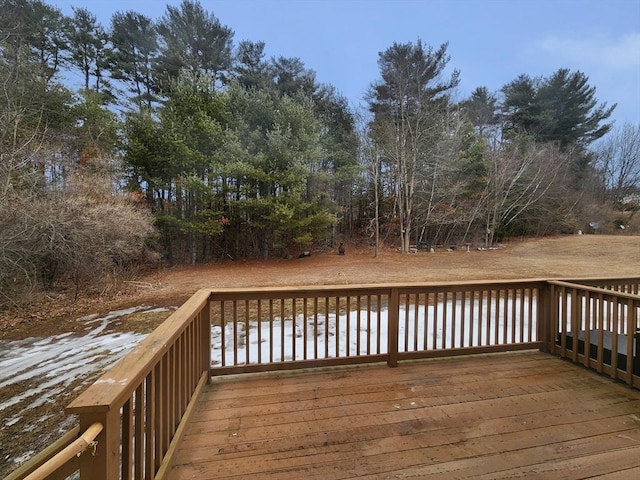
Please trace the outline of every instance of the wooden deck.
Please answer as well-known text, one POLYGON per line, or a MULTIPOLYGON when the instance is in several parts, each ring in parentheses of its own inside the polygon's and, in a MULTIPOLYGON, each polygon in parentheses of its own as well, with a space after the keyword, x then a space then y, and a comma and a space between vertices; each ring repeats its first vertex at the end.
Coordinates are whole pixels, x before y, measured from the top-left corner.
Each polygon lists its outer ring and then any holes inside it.
POLYGON ((379 365, 216 378, 205 390, 183 438, 168 477, 172 479, 219 479, 224 478, 287 479, 484 478, 489 479, 523 477, 572 479, 598 477, 613 479, 640 478, 640 392, 553 356, 538 352, 525 352, 402 363, 397 369, 379 365))

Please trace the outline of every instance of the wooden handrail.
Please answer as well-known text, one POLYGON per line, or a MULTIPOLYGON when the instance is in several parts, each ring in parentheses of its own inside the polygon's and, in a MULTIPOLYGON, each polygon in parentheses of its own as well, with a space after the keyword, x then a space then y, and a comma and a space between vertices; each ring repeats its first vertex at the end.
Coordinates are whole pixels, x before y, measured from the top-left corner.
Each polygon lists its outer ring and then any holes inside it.
POLYGON ((26 476, 34 471, 74 441, 78 436, 80 432, 80 426, 76 424, 76 426, 36 455, 23 464, 17 469, 3 479, 6 480, 23 480, 26 476))
POLYGON ((614 296, 619 298, 623 298, 636 301, 640 299, 640 295, 631 293, 623 292, 587 285, 581 284, 576 282, 572 282, 560 280, 549 280, 548 283, 553 285, 566 287, 567 288, 575 288, 593 293, 599 293, 605 295, 614 296))
POLYGON ((75 457, 82 453, 95 439, 103 429, 103 425, 97 422, 92 425, 78 438, 34 471, 24 478, 24 480, 42 480, 46 478, 75 457))
POLYGON ((170 318, 159 326, 127 355, 122 359, 86 390, 67 407, 67 412, 71 414, 79 414, 85 412, 108 411, 115 407, 120 407, 157 363, 162 356, 173 344, 182 331, 185 324, 195 316, 209 300, 210 290, 200 290, 189 298, 170 318))

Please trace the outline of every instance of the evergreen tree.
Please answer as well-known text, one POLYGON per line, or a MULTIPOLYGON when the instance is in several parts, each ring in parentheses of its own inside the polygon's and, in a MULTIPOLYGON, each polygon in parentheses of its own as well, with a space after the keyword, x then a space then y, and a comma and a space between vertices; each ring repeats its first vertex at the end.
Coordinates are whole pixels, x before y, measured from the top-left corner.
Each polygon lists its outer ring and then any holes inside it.
POLYGON ((181 72, 185 71, 194 77, 212 78, 211 88, 215 89, 217 83, 225 83, 227 74, 231 70, 233 30, 221 24, 219 20, 213 14, 206 11, 198 0, 183 0, 179 7, 168 6, 165 14, 158 23, 158 32, 161 38, 161 55, 158 62, 158 74, 164 88, 168 88, 168 80, 177 78, 181 72))
POLYGON ((111 54, 112 65, 111 74, 113 78, 122 81, 127 86, 127 90, 133 95, 132 100, 139 109, 144 108, 151 109, 153 104, 158 100, 154 93, 155 83, 153 72, 154 64, 159 54, 158 36, 154 22, 144 15, 131 11, 124 13, 118 12, 113 15, 111 22, 111 41, 112 45, 111 54))
POLYGON ((234 69, 234 77, 244 88, 267 88, 274 84, 270 70, 269 63, 264 60, 264 55, 265 42, 255 42, 244 40, 239 43, 236 53, 236 59, 234 69))
POLYGON ((499 107, 497 96, 488 91, 487 87, 478 87, 472 93, 469 99, 462 102, 460 106, 465 118, 477 129, 479 134, 484 135, 487 131, 495 128, 499 123, 499 117, 498 113, 499 107))
POLYGON ((109 36, 97 20, 97 17, 85 8, 73 8, 72 29, 69 36, 70 63, 80 71, 83 77, 83 86, 85 90, 93 89, 98 93, 105 95, 105 100, 113 97, 107 75, 109 68, 108 50, 109 36))
POLYGON ((536 141, 543 143, 556 143, 565 151, 577 146, 583 154, 589 145, 607 133, 611 127, 611 123, 604 123, 611 115, 616 105, 608 107, 606 103, 599 104, 595 96, 596 89, 588 84, 588 77, 579 71, 571 72, 567 69, 560 69, 547 78, 534 79, 524 74, 503 87, 504 101, 503 105, 506 133, 518 135, 526 134, 534 137, 536 141))

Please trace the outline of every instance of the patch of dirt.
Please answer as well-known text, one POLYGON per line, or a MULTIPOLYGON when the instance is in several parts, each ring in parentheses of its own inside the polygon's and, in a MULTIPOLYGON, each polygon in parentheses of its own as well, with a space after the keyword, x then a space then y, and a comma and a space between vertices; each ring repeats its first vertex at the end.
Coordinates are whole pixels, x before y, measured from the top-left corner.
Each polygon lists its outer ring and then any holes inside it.
MULTIPOLYGON (((329 284, 337 285, 406 282, 423 282, 469 280, 490 280, 524 278, 553 278, 627 276, 640 276, 640 236, 624 235, 571 235, 521 241, 511 241, 498 249, 481 251, 464 247, 454 251, 438 249, 433 253, 422 251, 411 254, 401 254, 394 248, 383 248, 378 257, 374 259, 372 247, 347 243, 345 255, 338 255, 337 251, 313 254, 309 257, 289 259, 250 260, 202 265, 168 267, 123 284, 122 288, 108 296, 102 295, 87 296, 75 301, 63 292, 53 297, 43 297, 28 308, 0 313, 0 339, 19 339, 31 336, 43 336, 78 330, 78 325, 75 319, 88 313, 103 312, 143 304, 169 307, 180 305, 201 288, 314 285, 329 284)), ((147 316, 129 318, 122 326, 123 330, 149 332, 167 316, 159 315, 152 318, 147 316)))
POLYGON ((510 242, 495 250, 461 249, 454 251, 438 249, 433 253, 422 251, 411 254, 401 254, 394 248, 385 248, 376 259, 372 248, 348 244, 345 256, 330 252, 290 260, 248 261, 190 267, 184 266, 163 270, 149 277, 147 281, 159 286, 154 291, 140 292, 141 298, 177 302, 187 298, 200 288, 334 284, 338 285, 401 282, 424 282, 466 280, 488 280, 526 278, 560 278, 640 275, 640 236, 573 235, 569 236, 510 242))

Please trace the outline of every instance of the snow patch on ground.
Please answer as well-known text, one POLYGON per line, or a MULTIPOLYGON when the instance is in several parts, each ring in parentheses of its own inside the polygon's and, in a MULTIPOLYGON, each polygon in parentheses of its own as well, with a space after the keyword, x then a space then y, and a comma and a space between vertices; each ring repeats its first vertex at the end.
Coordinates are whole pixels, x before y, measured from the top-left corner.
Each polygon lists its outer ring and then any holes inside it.
POLYGON ((22 411, 40 407, 51 401, 70 387, 75 381, 106 370, 136 345, 146 335, 137 333, 105 332, 111 322, 136 312, 148 312, 160 310, 146 306, 138 306, 132 308, 114 311, 102 316, 95 314, 82 317, 76 320, 86 326, 86 334, 67 333, 45 338, 31 338, 14 341, 0 341, 0 390, 24 382, 25 389, 10 398, 0 395, 0 415, 3 419, 2 424, 8 426, 20 423, 22 411), (20 411, 7 417, 5 411, 10 407, 22 403, 20 411))
MULTIPOLYGON (((294 318, 275 318, 271 321, 252 321, 226 324, 224 332, 220 326, 212 326, 212 366, 250 364, 299 360, 312 358, 340 357, 387 353, 388 339, 388 311, 371 312, 371 317, 365 310, 339 314, 318 315, 317 319, 298 315, 294 318)), ((510 343, 511 339, 535 340, 535 324, 531 324, 532 336, 525 321, 524 332, 520 331, 521 301, 528 307, 532 299, 519 297, 514 300, 499 299, 498 309, 502 312, 515 312, 515 318, 505 326, 501 315, 496 326, 496 305, 481 304, 477 299, 473 303, 450 302, 408 309, 400 308, 398 339, 398 348, 400 352, 433 349, 442 349, 510 343), (461 332, 475 332, 470 341, 468 333, 463 339, 461 332), (487 333, 487 318, 490 322, 491 332, 487 333), (441 313, 446 310, 446 317, 441 313)), ((535 318, 535 303, 531 306, 532 318, 535 318)))

